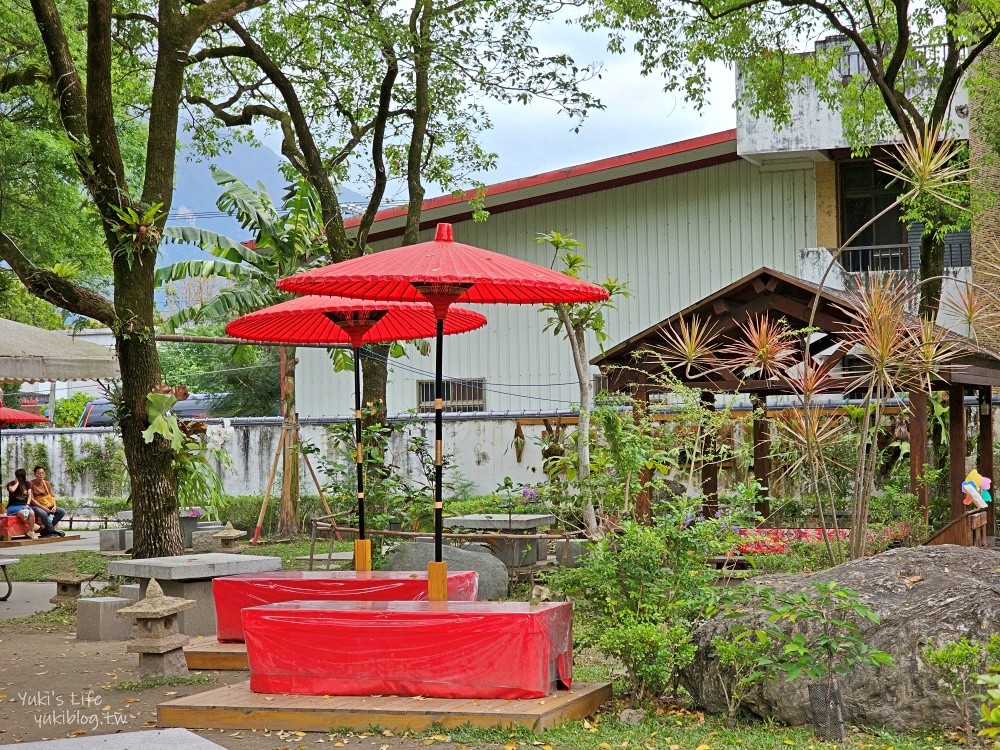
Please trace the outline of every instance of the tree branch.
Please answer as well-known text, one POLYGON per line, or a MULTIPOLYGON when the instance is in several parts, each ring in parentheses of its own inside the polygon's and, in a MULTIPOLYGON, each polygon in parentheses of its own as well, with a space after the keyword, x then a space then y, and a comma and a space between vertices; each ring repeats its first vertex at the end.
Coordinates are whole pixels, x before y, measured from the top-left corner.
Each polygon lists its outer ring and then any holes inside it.
POLYGON ((229 57, 250 57, 249 52, 244 45, 231 45, 222 47, 210 48, 204 48, 188 56, 187 64, 192 64, 204 61, 210 59, 221 59, 229 57))
POLYGON ((30 86, 42 83, 49 83, 49 78, 48 71, 37 66, 32 65, 25 68, 12 71, 0 76, 0 94, 4 94, 17 87, 30 86))
POLYGON ((247 10, 265 5, 266 0, 213 0, 192 8, 187 15, 186 32, 187 47, 191 46, 206 29, 216 24, 232 20, 234 16, 247 10))
POLYGON ((0 232, 0 258, 7 262, 30 293, 37 297, 73 313, 93 319, 110 327, 115 327, 117 317, 114 305, 102 295, 73 283, 50 270, 38 267, 23 255, 14 241, 4 233, 0 232))

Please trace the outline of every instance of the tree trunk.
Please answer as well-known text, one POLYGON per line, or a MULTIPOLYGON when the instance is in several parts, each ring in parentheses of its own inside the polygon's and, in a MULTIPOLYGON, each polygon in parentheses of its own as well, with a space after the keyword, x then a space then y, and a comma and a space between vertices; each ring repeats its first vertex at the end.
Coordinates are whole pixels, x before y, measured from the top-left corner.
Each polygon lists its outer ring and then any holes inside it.
POLYGON ((937 238, 932 234, 926 234, 921 237, 920 262, 920 277, 921 281, 919 310, 920 316, 931 321, 935 321, 940 301, 942 282, 941 277, 944 272, 944 238, 937 238))
POLYGON ((161 372, 153 332, 153 274, 155 250, 136 248, 130 261, 120 253, 115 257, 115 304, 121 322, 116 330, 116 347, 121 373, 121 394, 118 410, 124 452, 129 471, 134 533, 134 558, 145 558, 178 555, 184 552, 177 509, 176 474, 173 464, 173 453, 168 443, 159 437, 147 444, 141 433, 149 426, 145 399, 155 385, 161 384, 161 372))
POLYGON ((388 378, 387 367, 389 344, 367 345, 364 349, 368 356, 362 356, 362 371, 363 375, 362 396, 362 404, 364 412, 364 426, 385 425, 387 417, 386 392, 388 378))
POLYGON ((299 496, 300 492, 299 471, 299 444, 298 419, 296 411, 295 378, 297 361, 295 347, 284 347, 282 359, 282 413, 284 421, 289 430, 286 434, 282 460, 282 489, 277 532, 280 537, 285 537, 299 533, 299 496))

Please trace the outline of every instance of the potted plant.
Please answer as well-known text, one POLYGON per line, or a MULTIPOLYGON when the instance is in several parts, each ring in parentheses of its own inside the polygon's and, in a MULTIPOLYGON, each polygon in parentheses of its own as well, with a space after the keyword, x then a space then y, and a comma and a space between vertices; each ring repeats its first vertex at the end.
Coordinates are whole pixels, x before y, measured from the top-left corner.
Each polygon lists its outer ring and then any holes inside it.
POLYGON ((894 664, 892 656, 869 645, 863 640, 860 624, 865 621, 875 624, 880 622, 878 615, 858 599, 858 593, 831 581, 823 583, 813 583, 811 589, 800 592, 778 594, 770 590, 761 591, 761 607, 767 614, 766 634, 777 646, 774 652, 760 660, 760 666, 782 672, 788 681, 805 678, 810 681, 807 686, 814 729, 818 738, 836 741, 844 740, 844 705, 837 676, 851 673, 863 666, 890 666, 894 664))

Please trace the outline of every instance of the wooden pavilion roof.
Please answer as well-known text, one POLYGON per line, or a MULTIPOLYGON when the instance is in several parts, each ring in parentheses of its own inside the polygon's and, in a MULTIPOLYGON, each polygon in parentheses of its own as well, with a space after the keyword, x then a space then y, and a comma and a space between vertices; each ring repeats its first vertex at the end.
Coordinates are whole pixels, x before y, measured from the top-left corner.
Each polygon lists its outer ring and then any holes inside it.
MULTIPOLYGON (((665 346, 667 331, 676 330, 682 320, 689 323, 696 318, 715 333, 717 348, 722 349, 739 333, 739 326, 765 314, 774 319, 783 318, 793 331, 805 331, 812 317, 812 333, 798 336, 798 349, 802 357, 807 346, 813 357, 825 351, 834 365, 856 348, 847 335, 853 323, 850 311, 859 309, 850 296, 839 290, 825 288, 766 267, 762 267, 647 329, 619 343, 591 361, 608 374, 610 387, 614 390, 633 388, 652 390, 650 379, 669 368, 685 386, 707 391, 782 394, 791 391, 781 379, 739 379, 736 366, 726 367, 726 353, 719 353, 711 369, 688 372, 682 367, 671 367, 654 353, 665 346), (816 301, 816 316, 810 315, 816 301)), ((950 384, 970 386, 1000 386, 1000 355, 956 333, 948 332, 947 336, 961 353, 939 370, 935 388, 945 388, 950 384)), ((856 378, 846 377, 834 378, 834 393, 847 391, 856 378)))

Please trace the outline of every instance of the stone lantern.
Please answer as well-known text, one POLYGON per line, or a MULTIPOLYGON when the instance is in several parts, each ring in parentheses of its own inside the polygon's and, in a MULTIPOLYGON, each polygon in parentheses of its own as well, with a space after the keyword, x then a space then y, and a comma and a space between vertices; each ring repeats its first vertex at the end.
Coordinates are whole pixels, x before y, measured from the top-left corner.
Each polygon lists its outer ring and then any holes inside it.
POLYGON ((224 530, 212 535, 215 538, 220 540, 220 551, 224 553, 241 553, 241 547, 239 540, 247 535, 248 532, 234 529, 231 522, 227 522, 224 530))
POLYGON ((138 636, 127 645, 127 652, 139 653, 139 667, 140 679, 159 675, 174 676, 184 676, 188 674, 183 647, 190 639, 179 632, 177 613, 195 607, 196 601, 164 595, 161 587, 155 579, 151 579, 147 587, 146 597, 132 605, 118 610, 117 617, 130 617, 136 620, 138 636))

